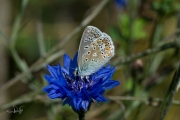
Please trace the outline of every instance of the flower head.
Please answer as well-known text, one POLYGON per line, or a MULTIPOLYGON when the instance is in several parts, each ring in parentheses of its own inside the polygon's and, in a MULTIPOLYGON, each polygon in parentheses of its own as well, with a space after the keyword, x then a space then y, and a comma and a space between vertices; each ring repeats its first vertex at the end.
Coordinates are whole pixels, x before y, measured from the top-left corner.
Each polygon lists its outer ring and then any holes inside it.
POLYGON ((74 72, 77 66, 77 55, 78 57, 77 53, 72 61, 68 55, 64 54, 64 64, 63 68, 59 63, 57 66, 47 66, 48 70, 50 73, 50 75, 45 75, 45 79, 46 79, 49 85, 44 88, 43 91, 46 92, 51 99, 60 98, 65 101, 63 102, 64 106, 66 104, 70 105, 75 112, 79 112, 83 111, 84 112, 88 110, 91 104, 95 99, 98 103, 102 102, 106 102, 109 101, 102 94, 106 91, 104 90, 110 89, 120 84, 119 83, 119 82, 114 80, 110 80, 115 70, 115 68, 110 68, 110 65, 106 67, 101 68, 100 70, 86 77, 79 76, 74 74, 74 72))
POLYGON ((127 0, 114 0, 116 6, 118 7, 125 8, 127 5, 127 0))

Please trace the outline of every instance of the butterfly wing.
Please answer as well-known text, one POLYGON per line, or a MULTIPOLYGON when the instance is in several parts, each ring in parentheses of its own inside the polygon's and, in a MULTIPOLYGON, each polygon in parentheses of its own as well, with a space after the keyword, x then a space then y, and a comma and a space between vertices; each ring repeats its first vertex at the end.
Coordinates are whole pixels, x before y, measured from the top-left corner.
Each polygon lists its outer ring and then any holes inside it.
POLYGON ((83 66, 83 60, 82 58, 84 54, 85 56, 85 54, 89 48, 92 42, 97 38, 103 35, 103 34, 98 28, 91 26, 87 26, 84 31, 80 42, 78 54, 78 69, 79 67, 80 71, 83 66))
POLYGON ((102 37, 101 35, 98 39, 97 37, 93 42, 92 41, 89 47, 86 51, 84 55, 83 55, 81 59, 82 59, 81 67, 79 67, 79 75, 84 76, 89 75, 97 71, 98 70, 111 59, 114 55, 115 48, 114 47, 111 37, 106 34, 107 33, 102 33, 102 37))

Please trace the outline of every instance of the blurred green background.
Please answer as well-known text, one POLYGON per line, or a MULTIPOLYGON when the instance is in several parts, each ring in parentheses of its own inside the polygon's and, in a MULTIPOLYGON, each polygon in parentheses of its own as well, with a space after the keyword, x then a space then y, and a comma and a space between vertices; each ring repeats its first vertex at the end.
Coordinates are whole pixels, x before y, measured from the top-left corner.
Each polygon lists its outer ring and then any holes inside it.
MULTIPOLYGON (((47 73, 46 64, 55 65, 62 62, 62 57, 65 53, 73 57, 77 51, 84 28, 89 25, 95 26, 112 37, 115 47, 115 56, 108 62, 117 67, 113 79, 118 80, 122 83, 119 86, 105 93, 105 95, 111 102, 98 104, 94 103, 91 107, 90 111, 86 113, 86 120, 159 120, 161 115, 162 107, 163 102, 169 87, 173 79, 173 75, 178 68, 180 56, 180 1, 178 0, 112 0, 23 0, 0 0, 0 95, 0 120, 75 120, 79 119, 69 106, 62 106, 61 100, 50 100, 42 91, 43 87, 47 84, 43 77, 47 73), (13 110, 14 104, 18 107, 23 106, 23 111, 21 114, 17 113, 8 113, 7 110, 13 110)), ((180 97, 178 89, 175 93, 174 100, 164 120, 180 120, 180 97)))

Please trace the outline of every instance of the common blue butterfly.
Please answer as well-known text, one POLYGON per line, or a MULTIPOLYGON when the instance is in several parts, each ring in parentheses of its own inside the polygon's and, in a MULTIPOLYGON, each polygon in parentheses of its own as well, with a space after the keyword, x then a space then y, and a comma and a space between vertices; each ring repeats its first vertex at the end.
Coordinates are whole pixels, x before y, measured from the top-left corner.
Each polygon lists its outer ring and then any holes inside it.
POLYGON ((112 41, 111 37, 105 33, 102 32, 97 28, 93 26, 87 26, 84 31, 80 42, 78 53, 78 67, 76 70, 79 76, 87 76, 92 74, 99 70, 102 66, 108 62, 114 55, 115 48, 112 41))

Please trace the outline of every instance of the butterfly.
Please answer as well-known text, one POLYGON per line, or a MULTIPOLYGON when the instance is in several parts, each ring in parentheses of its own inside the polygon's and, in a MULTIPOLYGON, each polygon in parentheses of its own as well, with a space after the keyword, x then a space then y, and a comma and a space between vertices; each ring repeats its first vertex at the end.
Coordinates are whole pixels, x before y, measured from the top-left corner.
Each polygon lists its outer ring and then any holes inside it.
POLYGON ((113 44, 113 42, 110 36, 103 32, 102 32, 97 28, 93 26, 87 26, 84 31, 80 42, 78 53, 78 61, 77 74, 80 76, 88 76, 97 71, 111 59, 114 55, 115 48, 113 44))

